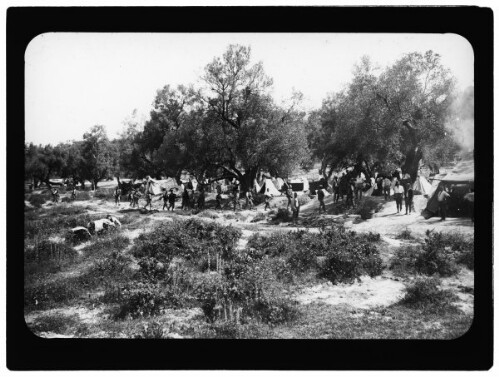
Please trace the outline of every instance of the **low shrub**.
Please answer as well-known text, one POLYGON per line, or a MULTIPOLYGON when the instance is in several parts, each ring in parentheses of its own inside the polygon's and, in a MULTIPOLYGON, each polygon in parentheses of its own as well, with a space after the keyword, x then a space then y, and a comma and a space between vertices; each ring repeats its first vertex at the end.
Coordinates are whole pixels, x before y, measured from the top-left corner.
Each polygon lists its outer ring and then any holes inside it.
POLYGON ((392 259, 390 265, 390 270, 393 270, 397 275, 412 274, 416 273, 416 263, 421 253, 421 246, 419 245, 416 246, 410 245, 398 249, 392 259))
POLYGON ((442 233, 427 232, 427 236, 422 247, 422 251, 418 256, 415 262, 416 271, 428 275, 432 275, 437 273, 441 276, 451 276, 458 272, 458 268, 455 262, 454 256, 451 250, 448 250, 442 233))
POLYGON ((379 233, 371 232, 366 233, 368 234, 363 234, 359 236, 370 242, 379 242, 381 238, 381 237, 379 233))
POLYGON ((65 260, 73 261, 77 257, 77 252, 71 247, 63 243, 59 243, 55 242, 45 239, 35 243, 34 247, 26 249, 24 255, 25 263, 34 263, 41 264, 56 261, 61 262, 65 260))
POLYGON ((52 332, 62 334, 66 334, 69 330, 73 330, 79 323, 77 315, 66 315, 58 313, 48 315, 42 315, 36 318, 34 322, 29 326, 30 328, 35 334, 40 335, 44 332, 52 332))
POLYGON ((105 199, 105 200, 114 198, 114 188, 98 188, 94 193, 94 198, 101 199, 105 199))
POLYGON ((474 251, 472 250, 467 250, 458 254, 456 258, 456 263, 464 265, 469 269, 472 270, 474 269, 474 251))
POLYGON ((75 200, 78 201, 87 201, 92 199, 92 197, 89 191, 77 191, 76 198, 75 200))
POLYGON ((206 210, 204 211, 200 211, 198 214, 199 217, 209 218, 211 219, 215 219, 219 218, 219 215, 214 211, 210 210, 206 210))
POLYGON ((406 240, 414 240, 415 238, 412 234, 412 232, 407 228, 406 228, 398 234, 396 238, 406 240))
POLYGON ((135 330, 131 337, 137 339, 168 339, 168 331, 161 322, 157 321, 153 321, 148 323, 142 323, 139 329, 135 330))
POLYGON ((42 310, 54 307, 54 306, 67 303, 79 297, 82 293, 82 287, 76 279, 61 279, 54 281, 47 282, 46 279, 42 278, 24 289, 24 309, 35 309, 42 310))
POLYGON ((49 194, 31 194, 28 199, 29 203, 35 207, 36 208, 41 208, 43 204, 45 204, 46 201, 51 200, 51 195, 49 194))
POLYGON ((457 298, 457 296, 451 292, 441 290, 438 286, 439 282, 438 279, 432 278, 421 278, 416 280, 413 284, 406 288, 406 293, 404 297, 400 302, 402 305, 417 309, 430 313, 441 314, 448 312, 454 312, 458 310, 452 304, 457 298))
POLYGON ((137 240, 133 253, 136 258, 147 257, 154 257, 167 266, 174 256, 178 256, 189 259, 196 259, 206 255, 210 251, 214 256, 217 252, 224 258, 231 258, 231 255, 236 251, 237 242, 241 235, 241 231, 231 226, 224 226, 220 225, 215 222, 207 222, 196 219, 190 219, 186 221, 180 221, 161 225, 147 235, 140 235, 137 240))
POLYGON ((91 244, 87 246, 83 249, 86 258, 93 256, 104 256, 114 252, 121 252, 130 244, 130 240, 128 237, 121 234, 116 230, 97 236, 96 240, 91 244))
POLYGON ((120 307, 115 317, 120 319, 129 318, 150 317, 160 314, 162 310, 167 307, 172 307, 176 308, 181 307, 181 301, 178 295, 174 293, 170 287, 152 283, 139 281, 130 283, 124 286, 122 290, 122 295, 120 307))
POLYGON ((259 320, 272 326, 292 321, 296 319, 298 315, 297 302, 285 297, 266 296, 259 299, 254 302, 252 309, 255 315, 259 320))
POLYGON ((252 255, 267 255, 273 257, 288 253, 290 246, 294 246, 289 242, 289 234, 282 232, 274 232, 268 236, 263 236, 258 233, 254 233, 248 240, 247 247, 248 250, 254 249, 251 251, 252 255))
POLYGON ((197 336, 198 338, 233 339, 255 339, 270 338, 271 335, 270 331, 265 329, 261 324, 254 321, 244 324, 240 324, 229 321, 225 321, 221 322, 216 322, 210 325, 208 329, 201 331, 197 336))
POLYGON ((285 208, 279 208, 277 212, 272 218, 272 222, 276 223, 285 222, 289 222, 293 221, 293 218, 291 212, 285 208))
POLYGON ((370 219, 374 213, 379 212, 380 208, 382 207, 382 203, 378 202, 374 198, 370 197, 363 197, 359 202, 357 205, 354 213, 360 215, 360 216, 363 220, 370 219))
POLYGON ((353 233, 349 233, 343 232, 343 234, 330 244, 324 262, 319 269, 319 276, 330 280, 333 284, 340 283, 351 283, 356 280, 360 280, 360 276, 366 274, 372 277, 379 276, 382 272, 382 261, 379 256, 379 252, 375 245, 353 233))

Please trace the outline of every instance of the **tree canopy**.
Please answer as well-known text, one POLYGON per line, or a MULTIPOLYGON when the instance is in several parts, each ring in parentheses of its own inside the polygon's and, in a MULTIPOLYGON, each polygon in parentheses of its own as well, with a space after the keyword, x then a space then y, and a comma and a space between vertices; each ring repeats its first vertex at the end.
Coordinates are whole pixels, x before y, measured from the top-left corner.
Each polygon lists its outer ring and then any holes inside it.
POLYGON ((237 179, 245 187, 252 187, 257 174, 262 171, 281 176, 287 176, 308 154, 305 124, 305 113, 295 110, 293 105, 284 108, 277 105, 269 93, 273 82, 265 75, 262 63, 251 64, 249 47, 231 45, 225 53, 207 65, 201 78, 203 86, 199 88, 180 86, 174 89, 167 85, 157 92, 150 118, 146 123, 142 134, 137 137, 136 162, 139 169, 147 169, 155 175, 166 175, 179 179, 182 171, 187 171, 200 180, 237 179))
POLYGON ((446 121, 450 114, 451 105, 455 98, 455 82, 449 71, 441 63, 439 55, 429 51, 424 54, 416 53, 407 54, 381 72, 373 66, 368 58, 364 57, 354 70, 353 78, 345 90, 327 98, 318 114, 311 118, 312 128, 317 135, 308 139, 309 143, 316 157, 321 160, 323 173, 330 176, 335 169, 352 166, 371 175, 375 170, 379 171, 399 167, 416 179, 420 161, 425 157, 430 160, 438 155, 431 151, 439 150, 449 152, 439 154, 437 158, 440 162, 450 157, 457 147, 451 131, 446 126, 446 121))

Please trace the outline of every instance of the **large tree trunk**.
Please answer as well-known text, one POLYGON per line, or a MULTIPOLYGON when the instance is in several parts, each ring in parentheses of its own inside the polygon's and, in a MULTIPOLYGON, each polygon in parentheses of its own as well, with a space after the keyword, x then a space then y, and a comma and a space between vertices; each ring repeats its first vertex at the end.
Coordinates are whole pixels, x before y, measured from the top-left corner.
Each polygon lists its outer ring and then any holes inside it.
POLYGON ((403 163, 402 169, 403 173, 408 173, 411 177, 411 183, 414 183, 417 177, 419 168, 419 164, 423 156, 420 148, 414 147, 407 153, 404 164, 403 163))

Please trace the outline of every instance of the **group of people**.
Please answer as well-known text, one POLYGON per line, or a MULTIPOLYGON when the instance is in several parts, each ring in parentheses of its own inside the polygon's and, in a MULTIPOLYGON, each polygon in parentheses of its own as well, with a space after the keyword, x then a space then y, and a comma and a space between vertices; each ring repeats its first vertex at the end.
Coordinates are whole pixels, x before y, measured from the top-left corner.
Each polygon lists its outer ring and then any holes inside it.
POLYGON ((355 176, 350 175, 352 174, 343 173, 341 177, 339 178, 335 175, 332 180, 333 198, 334 203, 338 203, 340 199, 343 201, 343 198, 346 197, 345 203, 347 207, 352 207, 362 199, 363 193, 367 187, 366 180, 362 173, 359 173, 355 176))
MULTIPOLYGON (((56 188, 52 188, 51 190, 52 200, 54 203, 58 203, 60 201, 60 197, 59 190, 56 188)), ((71 194, 70 198, 73 202, 76 198, 76 186, 73 186, 71 190, 71 194)))

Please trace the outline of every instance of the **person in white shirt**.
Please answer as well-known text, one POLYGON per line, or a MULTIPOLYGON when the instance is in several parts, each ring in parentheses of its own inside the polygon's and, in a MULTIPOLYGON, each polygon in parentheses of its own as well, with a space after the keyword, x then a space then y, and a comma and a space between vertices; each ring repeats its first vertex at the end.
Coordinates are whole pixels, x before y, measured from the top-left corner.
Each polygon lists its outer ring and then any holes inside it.
POLYGON ((442 185, 439 188, 438 196, 437 196, 441 218, 441 222, 442 221, 446 220, 446 208, 447 202, 446 204, 447 198, 451 196, 450 195, 442 185))
POLYGON ((294 222, 295 224, 298 219, 300 207, 300 204, 297 195, 297 194, 295 191, 291 206, 293 213, 293 224, 294 222))
POLYGON ((394 195, 396 203, 397 208, 397 212, 398 214, 401 210, 402 212, 402 201, 404 192, 404 188, 400 185, 398 181, 395 183, 394 190, 394 195))

